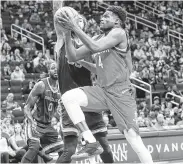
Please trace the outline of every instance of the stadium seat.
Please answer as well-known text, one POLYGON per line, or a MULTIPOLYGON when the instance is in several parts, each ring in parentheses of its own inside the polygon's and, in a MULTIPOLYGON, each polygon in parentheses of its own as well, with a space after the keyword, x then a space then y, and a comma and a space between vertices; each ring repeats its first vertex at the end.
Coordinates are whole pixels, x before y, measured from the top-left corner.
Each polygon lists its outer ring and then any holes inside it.
POLYGON ((14 93, 14 100, 17 101, 23 101, 23 98, 22 93, 14 93))
POLYGON ((1 95, 1 101, 7 100, 6 99, 6 98, 8 94, 6 93, 4 94, 3 92, 1 95))
POLYGON ((28 80, 33 80, 34 78, 34 74, 30 73, 26 74, 25 75, 25 79, 28 80))
POLYGON ((28 87, 30 80, 25 80, 22 82, 22 86, 24 90, 25 89, 28 87))
POLYGON ((22 81, 14 80, 10 80, 10 92, 15 93, 22 93, 22 81))
POLYGON ((4 79, 9 80, 10 80, 10 76, 4 76, 4 79))
POLYGON ((1 86, 1 94, 4 93, 9 93, 10 90, 11 89, 6 86, 1 86))
POLYGON ((2 87, 6 86, 10 87, 10 85, 9 80, 2 80, 1 82, 1 86, 4 86, 2 87))
POLYGON ((1 93, 9 93, 10 89, 9 80, 8 81, 2 80, 1 83, 1 93))

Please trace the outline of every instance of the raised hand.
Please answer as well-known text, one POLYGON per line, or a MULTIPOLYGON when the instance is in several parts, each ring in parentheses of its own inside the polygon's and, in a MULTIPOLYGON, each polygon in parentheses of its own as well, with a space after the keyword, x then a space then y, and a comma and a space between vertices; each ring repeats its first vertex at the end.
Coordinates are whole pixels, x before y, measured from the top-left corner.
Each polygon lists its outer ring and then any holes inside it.
POLYGON ((73 29, 78 27, 78 24, 77 24, 79 17, 78 16, 72 17, 70 17, 68 13, 66 11, 62 13, 62 18, 61 16, 57 16, 57 20, 60 25, 64 28, 66 29, 73 30, 73 29))

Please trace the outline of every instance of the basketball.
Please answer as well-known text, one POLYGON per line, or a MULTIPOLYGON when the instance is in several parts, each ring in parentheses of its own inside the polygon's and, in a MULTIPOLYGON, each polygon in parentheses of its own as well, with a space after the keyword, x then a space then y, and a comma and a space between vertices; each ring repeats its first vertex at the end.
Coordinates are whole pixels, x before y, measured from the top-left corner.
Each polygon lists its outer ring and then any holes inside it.
POLYGON ((68 17, 72 17, 73 18, 78 16, 79 14, 74 8, 70 7, 61 7, 63 8, 59 8, 56 12, 54 16, 55 22, 57 19, 57 17, 62 17, 64 12, 65 13, 66 13, 70 16, 68 17))

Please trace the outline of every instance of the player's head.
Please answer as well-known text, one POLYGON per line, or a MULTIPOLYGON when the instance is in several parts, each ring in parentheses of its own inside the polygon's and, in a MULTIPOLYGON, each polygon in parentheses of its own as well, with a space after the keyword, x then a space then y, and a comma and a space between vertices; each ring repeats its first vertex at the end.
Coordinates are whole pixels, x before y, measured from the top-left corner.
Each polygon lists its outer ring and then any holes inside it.
POLYGON ((58 78, 57 70, 57 66, 55 62, 51 62, 49 65, 49 74, 50 78, 54 79, 52 80, 57 80, 58 78))
POLYGON ((110 30, 114 27, 117 26, 121 26, 122 28, 125 23, 126 19, 126 11, 125 11, 119 6, 111 6, 107 8, 105 13, 102 15, 100 25, 101 30, 106 31, 110 30))
POLYGON ((80 28, 84 31, 86 30, 87 22, 86 18, 82 15, 79 15, 78 18, 78 24, 80 28))

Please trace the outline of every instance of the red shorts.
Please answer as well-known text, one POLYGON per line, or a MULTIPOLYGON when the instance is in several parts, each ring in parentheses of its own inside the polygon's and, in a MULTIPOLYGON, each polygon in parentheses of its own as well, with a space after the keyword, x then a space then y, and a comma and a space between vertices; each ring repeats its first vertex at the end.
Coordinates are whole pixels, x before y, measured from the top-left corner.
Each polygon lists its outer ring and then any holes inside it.
POLYGON ((110 110, 119 129, 122 133, 123 133, 125 129, 128 130, 131 128, 135 130, 138 135, 139 133, 139 129, 136 123, 135 117, 135 113, 137 109, 134 93, 134 89, 131 85, 125 86, 126 87, 117 85, 106 89, 107 88, 102 88, 98 86, 90 86, 82 87, 80 88, 84 91, 88 98, 88 105, 82 110, 86 111, 91 112, 95 110, 96 112, 100 112, 104 110, 110 110), (92 111, 90 110, 93 109, 92 111))

